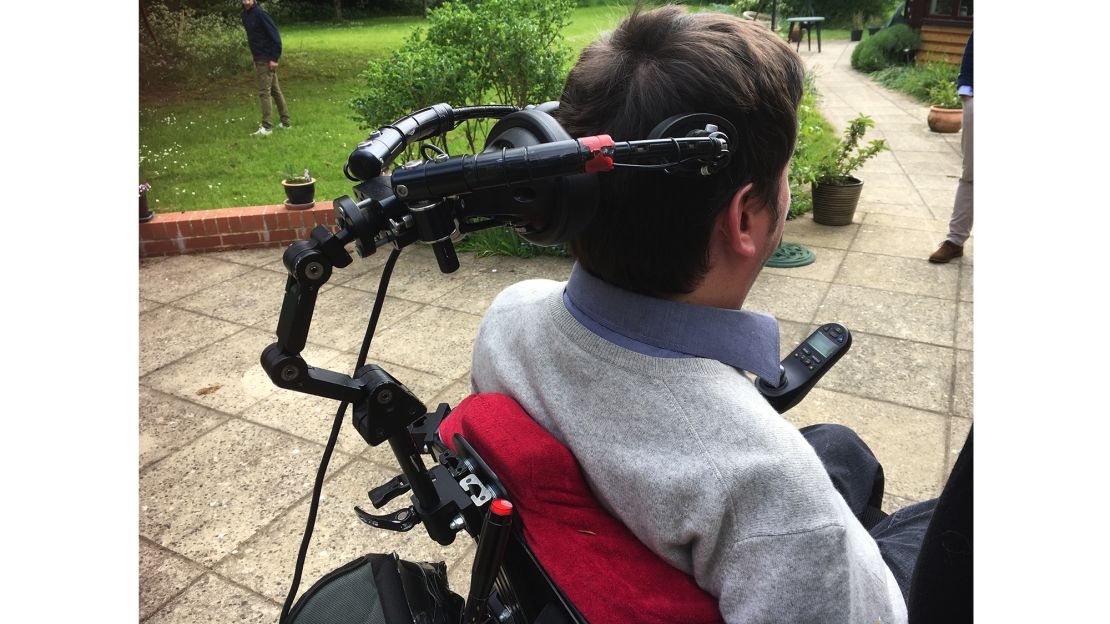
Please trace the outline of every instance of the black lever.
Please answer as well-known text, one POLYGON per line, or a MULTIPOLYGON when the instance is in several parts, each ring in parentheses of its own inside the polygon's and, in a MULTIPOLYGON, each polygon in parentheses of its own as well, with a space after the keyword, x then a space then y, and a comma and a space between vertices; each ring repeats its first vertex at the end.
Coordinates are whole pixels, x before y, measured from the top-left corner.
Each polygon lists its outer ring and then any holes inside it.
POLYGON ((452 241, 448 239, 438 242, 432 244, 434 254, 440 269, 442 273, 451 273, 455 271, 459 268, 460 264, 452 241))
POLYGON ((377 509, 379 509, 402 494, 409 492, 411 488, 408 481, 404 475, 398 475, 386 483, 374 488, 367 493, 373 506, 377 509))
POLYGON ((354 506, 354 510, 361 521, 373 527, 383 529, 399 532, 405 532, 411 530, 416 524, 420 522, 420 517, 411 506, 389 514, 381 515, 370 514, 358 506, 354 506))

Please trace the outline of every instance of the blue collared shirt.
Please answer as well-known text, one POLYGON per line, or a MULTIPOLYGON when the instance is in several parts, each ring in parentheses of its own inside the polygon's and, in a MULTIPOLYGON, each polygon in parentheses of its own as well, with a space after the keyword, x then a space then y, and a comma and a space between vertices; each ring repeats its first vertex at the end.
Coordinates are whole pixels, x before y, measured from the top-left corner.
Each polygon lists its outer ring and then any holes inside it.
POLYGON ((569 313, 593 333, 621 347, 649 356, 673 358, 696 357, 712 359, 767 379, 777 380, 779 375, 779 330, 777 321, 770 315, 750 311, 716 308, 650 297, 621 289, 597 278, 575 263, 563 294, 563 301, 569 313))

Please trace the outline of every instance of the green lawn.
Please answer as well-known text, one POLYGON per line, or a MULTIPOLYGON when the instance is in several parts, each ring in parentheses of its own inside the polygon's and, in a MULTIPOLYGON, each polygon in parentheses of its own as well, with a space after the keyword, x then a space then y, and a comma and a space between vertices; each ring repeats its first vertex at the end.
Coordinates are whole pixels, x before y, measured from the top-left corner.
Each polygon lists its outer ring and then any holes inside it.
MULTIPOLYGON (((253 74, 247 73, 187 90, 166 90, 141 94, 139 106, 140 140, 140 180, 154 185, 148 196, 155 212, 186 211, 225 207, 279 203, 285 199, 280 184, 282 170, 308 168, 317 179, 317 198, 328 200, 350 192, 351 183, 342 175, 342 167, 353 147, 367 135, 351 118, 348 103, 360 82, 357 76, 370 58, 388 56, 423 19, 416 17, 389 17, 341 24, 294 24, 281 26, 284 50, 279 75, 294 127, 265 137, 249 136, 259 126, 259 112, 253 74)), ((603 31, 612 28, 628 10, 618 6, 599 6, 576 9, 565 36, 576 53, 603 31)))
MULTIPOLYGON (((387 56, 424 20, 418 17, 387 17, 336 24, 281 24, 284 48, 279 76, 291 113, 293 129, 276 129, 270 137, 252 137, 260 118, 253 73, 249 72, 190 88, 166 89, 140 94, 140 181, 151 182, 150 203, 155 212, 185 211, 279 203, 285 199, 280 183, 282 172, 309 169, 317 179, 317 199, 327 201, 350 192, 351 184, 341 172, 351 149, 368 134, 353 121, 348 103, 361 83, 358 74, 371 58, 387 56)), ((568 64, 573 64, 578 52, 602 32, 613 28, 629 9, 618 4, 576 8, 564 35, 574 53, 568 64)), ((839 38, 841 31, 826 31, 822 38, 839 38)), ((452 141, 452 154, 464 144, 460 141, 452 141)))

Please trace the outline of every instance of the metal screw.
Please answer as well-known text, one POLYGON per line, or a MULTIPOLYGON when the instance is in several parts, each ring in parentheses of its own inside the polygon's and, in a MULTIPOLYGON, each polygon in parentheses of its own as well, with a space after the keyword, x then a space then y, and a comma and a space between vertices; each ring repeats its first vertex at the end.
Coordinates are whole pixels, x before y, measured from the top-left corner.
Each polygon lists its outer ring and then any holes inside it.
POLYGON ((310 262, 305 269, 305 275, 311 280, 316 280, 323 276, 324 270, 323 264, 319 262, 310 262))
POLYGON ((379 392, 377 396, 377 400, 379 404, 387 404, 391 402, 393 397, 391 390, 387 388, 379 392))
POLYGON ((512 617, 512 610, 506 607, 503 611, 498 614, 497 618, 499 622, 505 623, 510 621, 512 617))
POLYGON ((281 376, 282 380, 287 381, 292 381, 296 379, 299 375, 299 370, 297 366, 292 364, 288 364, 281 371, 281 376))
POLYGON ((406 185, 398 185, 395 191, 397 196, 402 198, 407 197, 409 192, 406 185))
POLYGON ((461 515, 457 515, 449 522, 449 528, 453 531, 458 531, 462 529, 465 525, 465 521, 461 515))

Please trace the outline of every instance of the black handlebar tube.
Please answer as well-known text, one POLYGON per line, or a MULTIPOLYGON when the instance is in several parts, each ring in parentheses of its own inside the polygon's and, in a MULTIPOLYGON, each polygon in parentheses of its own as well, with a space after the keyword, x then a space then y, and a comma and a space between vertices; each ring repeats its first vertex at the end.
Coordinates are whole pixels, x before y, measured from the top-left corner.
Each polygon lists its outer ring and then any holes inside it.
POLYGON ((677 160, 683 160, 689 158, 714 158, 728 153, 728 144, 724 138, 712 137, 679 137, 616 142, 613 149, 613 160, 619 163, 633 163, 642 160, 663 158, 677 160))
POLYGON ((424 162, 412 167, 399 168, 392 173, 391 183, 397 197, 409 203, 498 187, 503 187, 532 180, 581 172, 586 162, 592 158, 591 152, 574 138, 556 142, 453 157, 439 161, 424 162))
POLYGON ((361 181, 366 181, 379 176, 408 145, 447 132, 460 123, 471 119, 500 118, 520 109, 513 106, 475 106, 455 109, 444 102, 417 111, 392 123, 372 132, 349 156, 346 169, 361 181))
MULTIPOLYGON (((597 155, 579 139, 568 139, 549 143, 453 157, 437 161, 428 161, 395 170, 391 177, 391 184, 397 198, 409 203, 495 188, 506 187, 525 182, 583 172, 587 163, 597 155)), ((615 142, 605 155, 618 163, 628 163, 665 158, 680 160, 691 158, 713 158, 727 152, 727 141, 714 137, 683 137, 675 138, 615 142)))

